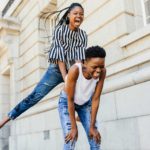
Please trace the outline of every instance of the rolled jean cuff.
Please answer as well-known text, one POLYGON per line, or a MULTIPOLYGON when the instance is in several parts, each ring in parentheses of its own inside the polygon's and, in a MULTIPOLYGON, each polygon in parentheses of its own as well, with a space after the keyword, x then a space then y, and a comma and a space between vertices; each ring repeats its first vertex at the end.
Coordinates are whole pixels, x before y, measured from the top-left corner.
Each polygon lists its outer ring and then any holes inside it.
POLYGON ((12 120, 13 120, 18 116, 16 114, 18 113, 14 110, 13 110, 8 113, 8 117, 12 120))

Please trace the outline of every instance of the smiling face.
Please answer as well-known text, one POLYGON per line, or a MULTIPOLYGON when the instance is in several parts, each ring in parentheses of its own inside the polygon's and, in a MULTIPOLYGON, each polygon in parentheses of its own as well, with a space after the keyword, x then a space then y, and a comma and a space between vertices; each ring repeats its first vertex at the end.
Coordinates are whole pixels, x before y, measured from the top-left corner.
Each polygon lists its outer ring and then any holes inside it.
POLYGON ((86 68, 85 71, 86 77, 90 79, 90 78, 97 79, 100 77, 101 70, 104 68, 105 64, 105 58, 101 58, 97 57, 96 58, 92 58, 88 59, 84 62, 84 67, 86 68))
POLYGON ((77 6, 76 6, 69 12, 68 16, 69 20, 69 27, 71 30, 75 30, 80 27, 80 26, 83 21, 84 15, 84 11, 81 7, 77 6))

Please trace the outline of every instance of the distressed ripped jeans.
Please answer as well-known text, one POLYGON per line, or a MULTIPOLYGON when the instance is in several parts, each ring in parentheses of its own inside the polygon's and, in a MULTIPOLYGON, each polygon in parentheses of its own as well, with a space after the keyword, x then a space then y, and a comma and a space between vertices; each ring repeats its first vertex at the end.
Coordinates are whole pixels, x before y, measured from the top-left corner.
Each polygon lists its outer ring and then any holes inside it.
POLYGON ((48 68, 43 77, 34 89, 32 93, 30 94, 25 98, 13 109, 8 113, 8 117, 13 120, 16 118, 24 112, 33 106, 37 103, 46 95, 55 87, 60 83, 63 82, 63 79, 58 66, 57 64, 50 64, 48 68))
MULTIPOLYGON (((77 113, 83 126, 87 136, 90 147, 90 150, 100 150, 100 144, 97 144, 95 140, 94 139, 90 139, 89 134, 90 126, 91 110, 91 98, 89 101, 82 105, 79 105, 75 104, 75 110, 77 113)), ((65 140, 66 135, 70 132, 71 128, 71 123, 68 110, 68 105, 67 96, 65 92, 63 90, 60 95, 59 102, 58 106, 59 114, 60 119, 63 132, 64 138, 65 140)), ((69 143, 64 143, 64 150, 74 150, 76 141, 72 142, 72 141, 67 142, 69 143)))

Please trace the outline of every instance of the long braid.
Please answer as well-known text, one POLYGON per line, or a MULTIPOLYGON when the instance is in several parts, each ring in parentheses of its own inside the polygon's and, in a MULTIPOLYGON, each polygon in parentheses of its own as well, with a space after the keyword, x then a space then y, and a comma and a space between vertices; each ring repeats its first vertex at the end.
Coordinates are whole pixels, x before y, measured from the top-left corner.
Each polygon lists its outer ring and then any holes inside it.
POLYGON ((40 24, 40 19, 45 15, 47 15, 45 19, 45 31, 46 29, 46 22, 49 18, 50 17, 55 14, 57 14, 56 19, 57 21, 58 19, 60 14, 65 10, 67 10, 64 14, 59 21, 57 25, 62 25, 63 23, 68 24, 69 24, 68 19, 67 21, 67 17, 70 12, 73 8, 77 6, 82 8, 84 10, 81 4, 77 3, 73 3, 68 7, 64 8, 58 11, 48 12, 42 12, 42 16, 41 14, 39 21, 39 26, 40 24))
MULTIPOLYGON (((59 15, 65 10, 70 8, 68 7, 67 7, 63 9, 58 11, 48 12, 42 12, 42 14, 39 19, 39 23, 38 27, 40 30, 40 21, 45 15, 44 27, 48 37, 49 37, 48 34, 46 26, 46 23, 50 16, 51 17, 53 15, 58 13, 57 17, 55 18, 58 19, 59 15)), ((56 19, 56 21, 57 21, 57 20, 56 19)))
POLYGON ((46 25, 47 20, 53 15, 57 14, 55 22, 56 21, 58 20, 61 13, 66 10, 66 11, 62 17, 61 17, 56 26, 58 26, 64 24, 69 24, 69 22, 68 15, 73 8, 77 6, 82 8, 84 10, 81 4, 77 3, 72 3, 70 6, 57 11, 49 12, 42 12, 42 13, 39 19, 39 23, 38 27, 40 30, 40 20, 44 17, 45 18, 44 25, 44 27, 47 35, 46 39, 47 37, 48 39, 52 36, 49 36, 46 25))

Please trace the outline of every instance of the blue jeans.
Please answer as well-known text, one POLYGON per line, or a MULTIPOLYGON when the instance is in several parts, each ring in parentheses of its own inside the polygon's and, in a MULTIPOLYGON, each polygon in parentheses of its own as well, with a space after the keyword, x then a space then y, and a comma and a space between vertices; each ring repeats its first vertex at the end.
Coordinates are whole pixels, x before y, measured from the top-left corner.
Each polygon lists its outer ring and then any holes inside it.
POLYGON ((37 103, 46 95, 55 87, 60 83, 63 82, 63 79, 58 66, 57 64, 50 64, 48 68, 43 77, 34 89, 30 95, 29 95, 24 99, 13 109, 8 113, 9 118, 13 120, 14 119, 16 118, 24 112, 30 108, 37 103))
MULTIPOLYGON (((97 142, 93 139, 90 139, 89 134, 90 127, 91 111, 91 98, 89 101, 82 105, 79 105, 75 104, 75 111, 77 112, 81 122, 85 130, 88 139, 89 145, 90 143, 90 150, 100 150, 100 144, 96 143, 97 142)), ((61 121, 61 125, 63 130, 64 140, 66 136, 70 131, 71 129, 71 123, 68 110, 68 105, 67 96, 65 92, 63 90, 60 95, 58 107, 60 119, 61 121)), ((76 141, 72 142, 70 140, 68 143, 64 143, 64 150, 74 150, 76 141)))

